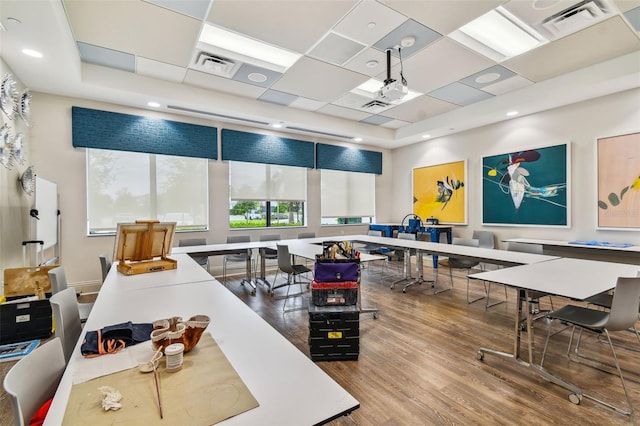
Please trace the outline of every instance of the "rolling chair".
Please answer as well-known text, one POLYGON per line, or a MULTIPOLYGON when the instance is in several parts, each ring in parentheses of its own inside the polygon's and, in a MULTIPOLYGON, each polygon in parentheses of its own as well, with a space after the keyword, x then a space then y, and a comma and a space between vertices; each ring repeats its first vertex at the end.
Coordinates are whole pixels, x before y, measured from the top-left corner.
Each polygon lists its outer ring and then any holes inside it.
MULTIPOLYGON (((494 233, 490 231, 475 230, 472 235, 472 239, 477 239, 479 242, 479 247, 484 248, 495 249, 495 240, 494 233)), ((485 306, 485 309, 503 303, 507 303, 507 290, 506 286, 502 286, 504 290, 505 295, 504 300, 500 300, 492 303, 490 303, 490 294, 492 283, 488 282, 490 283, 486 283, 487 294, 485 306)), ((481 262, 480 265, 481 270, 484 271, 487 269, 488 264, 481 262)))
MULTIPOLYGON (((226 279, 227 275, 228 265, 238 264, 238 263, 242 264, 246 271, 246 262, 252 262, 253 258, 251 252, 246 250, 241 250, 236 253, 227 254, 223 258, 223 284, 226 285, 226 279)), ((250 236, 246 235, 238 235, 234 236, 228 236, 226 243, 235 243, 250 242, 250 236)), ((240 282, 244 285, 246 278, 240 282)))
MULTIPOLYGON (((601 363, 605 363, 601 360, 589 357, 579 352, 583 329, 605 336, 611 350, 612 356, 617 373, 620 378, 628 406, 627 410, 616 406, 612 404, 583 393, 582 395, 626 415, 630 415, 633 411, 633 406, 627 390, 621 368, 609 332, 631 329, 633 330, 640 344, 640 335, 635 325, 640 307, 640 277, 619 277, 616 284, 610 311, 603 311, 575 305, 568 305, 547 314, 550 322, 541 361, 541 367, 545 358, 551 333, 551 326, 554 319, 572 327, 567 353, 571 361, 578 361, 570 356, 571 345, 576 328, 580 328, 574 351, 577 356, 601 363)), ((593 367, 598 368, 592 365, 586 364, 593 367)))
MULTIPOLYGON (((68 285, 65 272, 63 267, 59 266, 48 271, 48 275, 50 280, 52 292, 53 296, 54 295, 68 288, 68 285)), ((85 322, 87 319, 93 307, 94 303, 79 303, 76 295, 76 302, 78 306, 79 314, 81 322, 85 322)))
POLYGON ((104 283, 105 280, 107 276, 112 265, 112 260, 110 255, 106 253, 102 253, 104 254, 99 255, 100 264, 101 266, 102 282, 104 283))
MULTIPOLYGON (((469 271, 474 267, 479 266, 480 262, 475 260, 452 257, 438 261, 438 265, 449 268, 449 273, 451 285, 449 289, 453 289, 453 276, 452 269, 461 269, 467 271, 466 279, 467 283, 466 287, 467 299, 468 304, 487 298, 487 292, 486 283, 483 282, 484 290, 484 295, 473 299, 470 298, 470 286, 469 271)), ((479 247, 479 240, 475 239, 467 239, 454 237, 452 243, 454 245, 459 245, 473 247, 479 247)))
MULTIPOLYGON (((205 238, 193 238, 189 239, 181 239, 179 242, 179 247, 191 246, 206 245, 207 243, 205 238)), ((210 268, 209 257, 207 256, 190 255, 190 257, 194 259, 199 265, 206 269, 210 274, 210 268)))
POLYGON ((311 269, 301 264, 292 264, 292 258, 287 245, 277 244, 278 270, 274 279, 274 284, 271 291, 272 297, 275 289, 287 286, 287 292, 284 297, 283 312, 288 312, 294 310, 304 309, 308 306, 302 306, 287 310, 286 308, 287 300, 292 297, 301 296, 305 293, 302 287, 303 284, 300 278, 301 275, 311 272, 311 269), (287 275, 287 282, 284 284, 277 285, 277 279, 280 272, 287 275), (300 293, 291 294, 290 291, 291 287, 297 283, 300 287, 300 293))
POLYGON ((82 328, 75 291, 71 288, 67 288, 53 295, 50 300, 55 327, 55 336, 59 338, 62 342, 65 361, 68 363, 82 330, 82 328))
POLYGON ((5 376, 3 385, 11 403, 13 411, 14 424, 19 426, 28 425, 31 419, 44 403, 54 396, 66 366, 61 340, 56 337, 42 344, 16 363, 5 376))

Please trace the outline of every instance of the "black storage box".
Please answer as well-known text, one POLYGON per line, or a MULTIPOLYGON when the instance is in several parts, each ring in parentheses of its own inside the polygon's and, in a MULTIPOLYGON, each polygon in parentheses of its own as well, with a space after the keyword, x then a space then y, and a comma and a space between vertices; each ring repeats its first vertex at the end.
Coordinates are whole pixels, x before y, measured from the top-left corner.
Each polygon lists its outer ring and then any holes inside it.
POLYGON ((321 282, 313 281, 311 285, 311 291, 313 304, 317 306, 353 305, 357 304, 358 284, 356 281, 332 282, 321 282))
POLYGON ((310 356, 313 361, 350 360, 357 360, 359 355, 359 310, 356 305, 346 306, 321 306, 309 305, 309 334, 310 356))
POLYGON ((4 344, 28 341, 31 340, 49 338, 52 334, 52 312, 50 303, 48 299, 31 301, 4 303, 0 305, 0 344, 4 344))

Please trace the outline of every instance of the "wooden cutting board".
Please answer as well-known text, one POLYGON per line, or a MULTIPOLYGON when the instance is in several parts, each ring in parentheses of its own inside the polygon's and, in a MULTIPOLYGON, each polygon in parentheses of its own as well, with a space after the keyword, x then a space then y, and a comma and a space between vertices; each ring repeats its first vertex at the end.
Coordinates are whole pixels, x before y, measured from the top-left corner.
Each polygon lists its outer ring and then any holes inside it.
POLYGON ((49 265, 47 266, 40 266, 12 268, 6 268, 4 271, 4 297, 28 296, 37 294, 39 289, 46 293, 51 293, 51 284, 48 275, 48 271, 60 265, 49 265))

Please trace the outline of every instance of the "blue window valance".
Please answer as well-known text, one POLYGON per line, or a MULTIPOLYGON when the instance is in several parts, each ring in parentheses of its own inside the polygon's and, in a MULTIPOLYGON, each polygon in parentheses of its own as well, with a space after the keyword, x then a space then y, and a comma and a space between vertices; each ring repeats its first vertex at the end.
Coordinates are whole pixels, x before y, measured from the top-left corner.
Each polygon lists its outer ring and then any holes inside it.
POLYGON ((319 169, 326 169, 377 174, 382 174, 382 152, 371 151, 334 145, 322 144, 318 143, 316 146, 316 167, 319 169))
POLYGON ((212 159, 217 159, 217 128, 180 122, 84 108, 73 106, 72 111, 72 146, 77 147, 116 150, 212 159))
POLYGON ((269 135, 258 134, 227 129, 222 129, 221 134, 221 140, 222 160, 247 162, 313 168, 315 163, 314 148, 315 143, 269 135))

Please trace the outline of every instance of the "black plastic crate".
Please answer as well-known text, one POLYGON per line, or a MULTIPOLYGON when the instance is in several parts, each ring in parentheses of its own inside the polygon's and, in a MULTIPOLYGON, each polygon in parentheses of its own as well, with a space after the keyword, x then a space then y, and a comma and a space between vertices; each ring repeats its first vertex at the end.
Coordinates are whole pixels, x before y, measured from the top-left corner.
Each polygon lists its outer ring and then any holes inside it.
POLYGON ((336 282, 319 282, 313 281, 311 287, 312 301, 314 305, 319 306, 353 305, 357 304, 358 287, 358 283, 354 281, 336 282))
POLYGON ((8 303, 0 304, 0 344, 6 344, 46 338, 52 336, 52 314, 50 302, 46 299, 26 302, 8 303))
POLYGON ((310 353, 312 361, 349 360, 357 360, 359 353, 359 309, 355 306, 321 306, 309 305, 309 337, 310 353))

